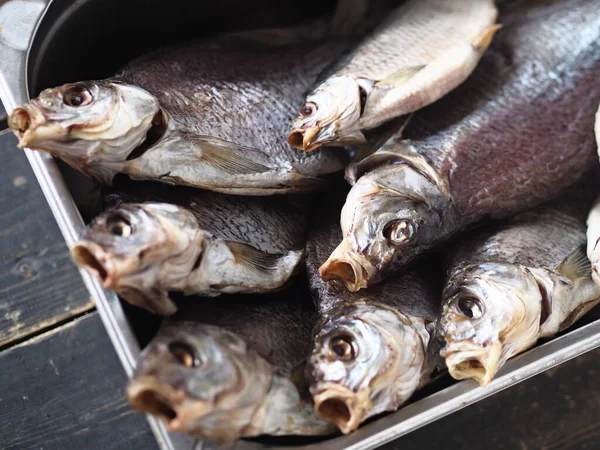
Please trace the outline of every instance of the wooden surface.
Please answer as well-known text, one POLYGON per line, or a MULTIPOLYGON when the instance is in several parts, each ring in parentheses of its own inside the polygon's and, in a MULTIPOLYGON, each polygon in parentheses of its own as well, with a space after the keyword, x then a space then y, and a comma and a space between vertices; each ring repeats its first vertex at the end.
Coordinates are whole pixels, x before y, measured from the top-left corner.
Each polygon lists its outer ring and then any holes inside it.
POLYGON ((16 138, 11 135, 0 136, 0 153, 3 157, 3 162, 0 166, 0 241, 2 245, 0 256, 0 349, 31 334, 45 330, 71 317, 91 310, 93 305, 77 270, 71 263, 67 247, 62 239, 57 225, 23 152, 16 149, 16 138))
POLYGON ((0 356, 0 417, 0 448, 20 450, 29 449, 96 449, 109 450, 132 449, 157 449, 144 416, 131 410, 124 401, 124 390, 126 377, 115 354, 110 349, 103 326, 97 313, 93 312, 3 352, 0 356))
MULTIPOLYGON (((131 411, 124 401, 123 392, 126 378, 97 314, 93 309, 78 273, 69 260, 66 246, 23 153, 14 148, 14 137, 6 135, 0 138, 0 148, 3 158, 0 192, 0 344, 0 449, 153 450, 157 448, 144 417, 131 411)), ((388 450, 565 449, 600 449, 600 349, 585 355, 421 429, 384 447, 388 450)))

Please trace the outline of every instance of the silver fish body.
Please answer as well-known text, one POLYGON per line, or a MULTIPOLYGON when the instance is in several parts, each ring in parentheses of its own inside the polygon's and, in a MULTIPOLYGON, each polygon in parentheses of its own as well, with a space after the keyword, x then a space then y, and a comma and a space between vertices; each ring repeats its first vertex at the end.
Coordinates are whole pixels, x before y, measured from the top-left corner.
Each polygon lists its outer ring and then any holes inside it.
POLYGON ((321 268, 321 274, 325 279, 340 278, 354 291, 371 285, 395 270, 402 270, 417 257, 484 219, 507 217, 555 197, 581 177, 598 159, 592 134, 594 115, 600 101, 600 87, 596 81, 600 73, 600 17, 597 13, 598 0, 579 0, 575 2, 559 1, 551 3, 509 2, 501 11, 500 19, 504 25, 470 79, 439 102, 414 114, 400 135, 391 139, 373 155, 349 167, 347 176, 354 183, 342 212, 340 222, 344 239, 321 268))
POLYGON ((533 346, 538 339, 552 336, 570 326, 600 301, 600 288, 592 280, 589 260, 585 257, 585 218, 592 198, 589 194, 581 196, 568 195, 561 200, 520 214, 512 218, 486 227, 460 240, 448 258, 447 282, 443 295, 442 315, 439 321, 438 333, 446 342, 442 352, 451 375, 456 379, 473 378, 483 385, 488 384, 507 360, 533 346))
POLYGON ((400 6, 372 33, 351 52, 343 57, 321 78, 325 78, 309 95, 293 125, 289 138, 290 144, 307 152, 324 145, 339 146, 361 144, 365 139, 362 131, 374 128, 393 118, 413 112, 437 100, 462 83, 470 74, 489 45, 496 30, 495 23, 497 11, 492 0, 469 1, 465 0, 410 0, 400 6))
POLYGON ((287 129, 300 99, 322 70, 350 44, 337 41, 318 42, 307 30, 308 39, 299 39, 284 30, 260 30, 223 36, 156 52, 132 62, 116 76, 107 80, 78 82, 43 91, 37 98, 17 109, 10 115, 9 124, 20 139, 19 146, 48 151, 99 182, 109 185, 117 173, 123 173, 135 179, 155 180, 240 195, 266 195, 281 193, 314 191, 324 186, 322 175, 341 170, 347 162, 346 155, 326 150, 310 155, 301 154, 290 147, 286 140, 287 129))
POLYGON ((396 277, 359 294, 349 293, 340 282, 325 283, 318 275, 318 267, 335 245, 340 235, 337 225, 335 205, 342 205, 344 188, 341 195, 331 195, 323 206, 311 231, 307 247, 307 267, 311 291, 319 310, 319 319, 314 332, 314 345, 308 367, 311 377, 311 390, 317 416, 336 424, 343 433, 348 433, 357 428, 366 419, 382 412, 395 410, 408 400, 421 385, 429 381, 429 376, 439 364, 439 356, 429 350, 430 341, 427 325, 438 318, 440 287, 433 268, 416 270, 401 277, 396 277))
MULTIPOLYGON (((587 221, 587 255, 592 264, 592 276, 596 283, 600 284, 600 200, 600 195, 596 200, 589 213, 587 221)), ((600 157, 600 106, 596 114, 595 129, 595 133, 598 150, 600 157)))
POLYGON ((290 198, 280 197, 253 197, 231 196, 188 188, 133 182, 128 188, 111 195, 113 206, 90 223, 71 251, 74 261, 100 279, 105 287, 113 289, 129 302, 158 314, 171 315, 177 310, 168 292, 177 291, 187 295, 195 294, 214 296, 223 293, 262 293, 278 290, 284 287, 302 265, 310 199, 302 196, 290 198))
POLYGON ((162 419, 170 430, 182 432, 203 439, 209 439, 223 445, 232 445, 238 438, 265 435, 321 435, 335 432, 335 427, 315 417, 310 397, 304 387, 301 368, 309 351, 311 326, 314 312, 304 290, 305 299, 288 291, 276 297, 269 296, 253 299, 235 296, 225 309, 215 300, 186 306, 175 316, 166 320, 156 336, 142 352, 133 378, 127 388, 128 400, 134 408, 162 419))

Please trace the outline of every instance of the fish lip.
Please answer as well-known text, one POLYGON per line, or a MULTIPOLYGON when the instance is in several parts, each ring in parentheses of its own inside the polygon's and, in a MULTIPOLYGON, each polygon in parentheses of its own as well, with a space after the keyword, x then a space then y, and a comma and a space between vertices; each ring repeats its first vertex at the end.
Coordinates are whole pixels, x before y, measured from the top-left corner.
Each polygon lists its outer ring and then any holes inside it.
POLYGON ((346 238, 338 246, 323 265, 319 269, 319 274, 324 281, 330 281, 336 279, 341 280, 349 291, 356 292, 363 288, 368 287, 368 282, 374 278, 376 270, 375 266, 364 256, 354 251, 351 247, 350 241, 346 238))
POLYGON ((191 417, 186 407, 187 402, 185 392, 174 388, 168 384, 157 379, 151 376, 144 376, 133 379, 129 382, 126 393, 127 399, 131 406, 137 410, 142 412, 151 414, 158 417, 165 422, 168 431, 184 431, 188 420, 196 419, 208 413, 210 409, 207 405, 202 402, 194 408, 194 412, 199 414, 195 417, 191 417))
POLYGON ((317 139, 314 138, 320 134, 320 127, 317 125, 314 126, 294 128, 288 135, 288 142, 291 147, 308 152, 312 151, 322 146, 324 144, 317 139))
POLYGON ((56 125, 48 124, 45 116, 42 110, 38 107, 32 104, 26 104, 13 110, 8 118, 8 125, 19 139, 17 146, 22 149, 31 146, 31 144, 42 141, 49 136, 53 138, 64 135, 66 132, 56 125))
POLYGON ((75 264, 91 273, 95 277, 100 280, 104 288, 114 288, 117 283, 117 270, 115 262, 109 253, 105 252, 99 245, 89 241, 80 241, 75 244, 71 251, 71 256, 75 264))
POLYGON ((315 414, 320 418, 336 425, 342 433, 347 434, 355 430, 366 417, 370 406, 368 395, 360 395, 343 386, 333 383, 319 384, 313 396, 315 414))
POLYGON ((501 342, 496 342, 483 346, 464 341, 459 342, 449 342, 445 347, 441 349, 440 354, 445 359, 448 370, 451 376, 456 380, 469 379, 473 379, 479 383, 482 387, 488 385, 493 379, 499 369, 502 346, 501 342))

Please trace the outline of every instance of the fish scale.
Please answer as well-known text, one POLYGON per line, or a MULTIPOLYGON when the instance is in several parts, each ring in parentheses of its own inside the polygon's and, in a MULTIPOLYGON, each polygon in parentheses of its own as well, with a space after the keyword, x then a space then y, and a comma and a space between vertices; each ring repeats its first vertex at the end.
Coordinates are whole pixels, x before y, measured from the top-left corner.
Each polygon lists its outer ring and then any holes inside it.
POLYGON ((339 63, 327 75, 346 75, 373 80, 381 80, 389 76, 401 67, 413 67, 428 63, 435 57, 453 46, 473 42, 481 32, 481 22, 489 22, 490 16, 495 17, 495 10, 492 2, 481 1, 489 6, 483 9, 472 1, 462 0, 418 0, 419 8, 413 8, 411 2, 398 8, 384 23, 360 44, 352 55, 339 63), (460 28, 456 20, 449 20, 449 15, 453 18, 460 18, 460 28))

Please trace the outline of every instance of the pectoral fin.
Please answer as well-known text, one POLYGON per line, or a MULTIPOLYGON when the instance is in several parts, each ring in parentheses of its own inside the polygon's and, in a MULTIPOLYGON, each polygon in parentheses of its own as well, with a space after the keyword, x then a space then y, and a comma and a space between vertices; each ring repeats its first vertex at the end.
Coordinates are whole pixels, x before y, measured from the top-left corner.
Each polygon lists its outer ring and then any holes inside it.
POLYGON ((237 263, 248 267, 256 271, 263 272, 269 272, 277 270, 282 264, 287 253, 279 254, 273 254, 260 251, 255 248, 245 244, 234 242, 229 242, 227 245, 234 256, 237 263))
POLYGON ((591 267, 591 263, 587 257, 584 244, 576 249, 561 262, 557 268, 558 272, 570 280, 575 284, 579 280, 584 278, 587 279, 591 279, 592 268, 591 267))
POLYGON ((212 137, 197 137, 193 139, 194 144, 200 152, 202 160, 207 164, 219 169, 231 175, 238 175, 262 173, 269 172, 270 168, 251 159, 256 150, 238 145, 227 141, 212 137))
POLYGON ((377 87, 387 86, 392 88, 401 86, 415 76, 422 70, 427 66, 425 65, 420 65, 416 66, 410 67, 405 67, 400 69, 392 74, 381 80, 374 84, 377 87))

